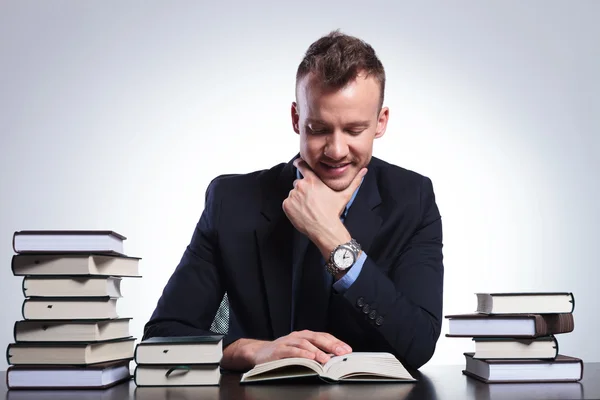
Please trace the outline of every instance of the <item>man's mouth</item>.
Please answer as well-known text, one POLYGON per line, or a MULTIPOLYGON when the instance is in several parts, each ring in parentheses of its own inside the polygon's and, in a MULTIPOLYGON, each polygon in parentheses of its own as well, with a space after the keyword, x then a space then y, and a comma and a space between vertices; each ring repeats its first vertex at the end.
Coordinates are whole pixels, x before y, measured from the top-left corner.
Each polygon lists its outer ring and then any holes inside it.
POLYGON ((341 173, 345 172, 347 168, 352 164, 350 163, 331 163, 321 162, 321 164, 325 169, 325 170, 330 172, 333 173, 341 173))
POLYGON ((321 163, 328 168, 334 169, 338 168, 342 168, 350 164, 351 163, 342 163, 334 164, 322 162, 321 163))

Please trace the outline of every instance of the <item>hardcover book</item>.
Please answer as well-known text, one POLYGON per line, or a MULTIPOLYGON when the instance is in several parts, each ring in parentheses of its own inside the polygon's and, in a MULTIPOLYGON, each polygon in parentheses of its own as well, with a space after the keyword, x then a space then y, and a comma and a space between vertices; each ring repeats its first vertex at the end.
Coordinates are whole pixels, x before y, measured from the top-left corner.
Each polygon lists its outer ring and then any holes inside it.
POLYGON ((575 304, 574 295, 569 292, 525 292, 521 293, 476 293, 478 303, 476 312, 480 313, 493 314, 528 314, 569 313, 573 312, 575 304))
POLYGON ((25 297, 105 297, 118 298, 122 297, 121 290, 121 282, 122 278, 118 277, 78 276, 65 277, 55 276, 44 277, 36 276, 28 276, 23 279, 22 291, 25 297))
POLYGON ((449 318, 449 329, 447 337, 520 337, 531 338, 571 332, 574 330, 574 323, 573 314, 568 313, 564 314, 504 314, 498 315, 476 314, 466 314, 448 315, 444 318, 449 318))
POLYGON ((15 322, 14 331, 14 338, 16 342, 88 342, 103 341, 115 339, 131 337, 129 328, 130 318, 115 318, 117 319, 87 320, 24 320, 15 322))
POLYGON ((152 337, 141 342, 136 346, 134 357, 137 364, 182 365, 204 364, 219 363, 222 357, 222 335, 206 335, 203 336, 152 337))
POLYGON ((181 365, 171 366, 155 365, 137 365, 134 372, 134 381, 137 386, 142 387, 173 386, 195 386, 218 385, 221 377, 220 368, 218 364, 206 364, 204 365, 181 365))
POLYGON ((551 336, 530 339, 520 338, 474 338, 475 346, 475 352, 473 357, 477 359, 553 359, 557 357, 559 350, 558 342, 552 334, 551 336))
POLYGON ((8 345, 6 354, 7 358, 7 363, 11 365, 42 365, 46 364, 65 365, 86 365, 118 360, 133 359, 135 337, 101 342, 87 343, 71 342, 73 343, 57 342, 42 342, 12 343, 8 345))
POLYGON ((105 389, 127 380, 131 378, 129 367, 129 360, 121 360, 111 362, 95 364, 82 367, 63 365, 15 365, 11 366, 7 369, 6 376, 7 388, 12 389, 105 389))
POLYGON ((23 318, 27 320, 44 320, 48 319, 63 320, 86 319, 111 319, 118 318, 117 309, 117 299, 112 299, 108 297, 101 297, 95 298, 91 297, 71 298, 60 298, 32 297, 24 300, 22 310, 23 318))
POLYGON ((466 375, 487 383, 533 382, 575 382, 581 380, 583 376, 583 361, 578 358, 558 354, 555 360, 513 359, 491 360, 482 360, 473 358, 473 353, 464 353, 466 360, 466 366, 463 372, 466 375))
POLYGON ((127 239, 122 235, 110 230, 24 230, 13 233, 13 250, 17 253, 33 253, 38 252, 42 253, 61 252, 91 252, 111 254, 124 254, 123 249, 123 241, 127 239))
POLYGON ((11 263, 11 268, 14 276, 20 276, 40 275, 45 276, 63 275, 70 276, 110 276, 139 277, 139 262, 140 258, 136 257, 116 256, 92 254, 74 254, 23 254, 13 255, 11 263))

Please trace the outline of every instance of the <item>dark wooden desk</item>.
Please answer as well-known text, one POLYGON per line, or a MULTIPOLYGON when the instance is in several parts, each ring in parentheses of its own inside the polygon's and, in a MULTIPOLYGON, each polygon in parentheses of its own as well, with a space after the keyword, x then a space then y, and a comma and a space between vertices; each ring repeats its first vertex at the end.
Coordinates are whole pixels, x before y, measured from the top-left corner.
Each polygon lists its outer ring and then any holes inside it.
POLYGON ((27 399, 78 400, 98 399, 107 400, 128 399, 145 400, 180 399, 217 399, 221 400, 276 399, 292 400, 299 399, 326 400, 341 399, 359 400, 452 399, 511 399, 525 400, 530 399, 600 399, 600 363, 586 363, 583 380, 578 383, 518 384, 491 384, 487 385, 462 375, 462 366, 437 366, 425 367, 423 372, 417 375, 419 383, 401 384, 349 384, 305 383, 292 383, 239 385, 239 375, 223 375, 220 387, 168 388, 139 388, 131 381, 106 390, 39 391, 31 390, 6 390, 5 381, 5 373, 1 373, 0 399, 21 400, 27 399))

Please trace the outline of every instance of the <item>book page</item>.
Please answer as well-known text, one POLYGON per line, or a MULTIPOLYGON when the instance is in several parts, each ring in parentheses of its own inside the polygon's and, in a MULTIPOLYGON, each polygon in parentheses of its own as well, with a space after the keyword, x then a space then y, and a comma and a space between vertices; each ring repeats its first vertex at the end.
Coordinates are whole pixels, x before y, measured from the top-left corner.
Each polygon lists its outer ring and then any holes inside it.
POLYGON ((313 360, 302 358, 287 358, 256 365, 254 368, 242 375, 241 382, 245 382, 267 380, 299 377, 319 375, 323 373, 323 369, 320 363, 313 360))
POLYGON ((399 361, 391 353, 373 352, 357 352, 342 356, 332 357, 329 362, 325 363, 323 377, 335 380, 393 380, 416 381, 399 361))

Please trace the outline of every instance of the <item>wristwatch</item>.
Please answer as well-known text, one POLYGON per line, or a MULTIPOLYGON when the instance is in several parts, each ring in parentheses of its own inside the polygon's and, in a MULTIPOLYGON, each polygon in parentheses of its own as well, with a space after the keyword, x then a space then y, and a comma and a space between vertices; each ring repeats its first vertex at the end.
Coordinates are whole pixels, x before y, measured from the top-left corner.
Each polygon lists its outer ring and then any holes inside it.
POLYGON ((331 251, 330 257, 326 265, 326 269, 330 274, 335 275, 350 268, 357 260, 361 251, 361 247, 355 239, 351 239, 349 242, 339 245, 331 251))

